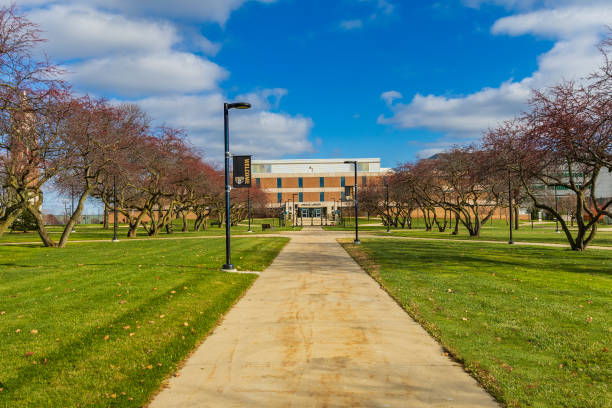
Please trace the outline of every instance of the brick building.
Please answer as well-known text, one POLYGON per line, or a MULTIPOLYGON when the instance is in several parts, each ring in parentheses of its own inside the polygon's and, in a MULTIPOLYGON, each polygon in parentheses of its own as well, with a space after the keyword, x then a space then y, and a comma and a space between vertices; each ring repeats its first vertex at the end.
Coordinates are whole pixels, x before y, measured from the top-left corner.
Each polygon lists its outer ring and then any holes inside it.
POLYGON ((321 219, 325 218, 332 219, 334 210, 338 210, 341 205, 345 206, 352 205, 352 188, 354 184, 354 164, 346 164, 344 160, 357 160, 357 183, 358 189, 383 176, 390 169, 380 168, 380 158, 361 158, 359 159, 298 159, 276 160, 253 160, 252 164, 253 174, 253 183, 264 191, 267 195, 268 207, 285 210, 292 218, 294 211, 297 217, 321 219))

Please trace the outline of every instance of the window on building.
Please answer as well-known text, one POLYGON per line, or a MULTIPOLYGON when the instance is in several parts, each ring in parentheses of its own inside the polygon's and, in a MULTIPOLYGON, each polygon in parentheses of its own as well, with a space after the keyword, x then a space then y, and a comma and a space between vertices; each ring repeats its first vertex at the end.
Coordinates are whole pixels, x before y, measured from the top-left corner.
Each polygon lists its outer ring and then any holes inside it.
POLYGON ((282 178, 277 178, 277 188, 282 188, 282 178))
POLYGON ((324 182, 324 177, 320 177, 320 187, 323 188, 325 183, 324 182))
POLYGON ((299 202, 303 202, 303 194, 304 193, 300 192, 298 198, 299 198, 299 202))
POLYGON ((367 184, 367 180, 366 176, 362 176, 362 186, 366 186, 367 184))
POLYGON ((303 179, 304 178, 300 177, 298 179, 298 188, 303 188, 303 179))
POLYGON ((280 203, 282 202, 282 193, 277 193, 277 202, 280 203))
POLYGON ((346 181, 344 176, 342 176, 341 179, 341 187, 345 187, 345 183, 346 181))
POLYGON ((324 194, 324 192, 320 192, 320 200, 321 202, 325 201, 324 194))
POLYGON ((345 201, 346 199, 346 197, 345 192, 341 192, 341 201, 345 201))
POLYGON ((256 187, 260 188, 261 186, 261 180, 260 178, 256 178, 255 180, 256 184, 256 187))

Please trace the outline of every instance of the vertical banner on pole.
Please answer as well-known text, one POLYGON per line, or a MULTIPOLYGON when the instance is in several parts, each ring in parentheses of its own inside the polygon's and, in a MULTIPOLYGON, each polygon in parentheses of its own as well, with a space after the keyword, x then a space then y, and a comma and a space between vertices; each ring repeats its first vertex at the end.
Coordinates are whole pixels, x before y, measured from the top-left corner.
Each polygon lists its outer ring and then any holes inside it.
POLYGON ((233 156, 233 188, 251 188, 251 155, 248 156, 233 156))

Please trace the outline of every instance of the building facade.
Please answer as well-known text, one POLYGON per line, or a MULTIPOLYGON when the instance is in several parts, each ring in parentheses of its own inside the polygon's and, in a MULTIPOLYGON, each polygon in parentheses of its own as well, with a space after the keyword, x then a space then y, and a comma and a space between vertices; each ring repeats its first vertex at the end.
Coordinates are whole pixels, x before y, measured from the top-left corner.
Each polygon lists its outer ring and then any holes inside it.
POLYGON ((296 217, 320 219, 333 219, 336 211, 353 204, 352 192, 355 181, 354 172, 354 164, 344 162, 348 160, 357 162, 357 189, 362 188, 375 181, 386 174, 390 169, 380 168, 380 158, 361 158, 357 159, 297 159, 275 160, 252 160, 253 183, 267 194, 268 208, 279 208, 279 212, 284 210, 291 218, 295 213, 296 217))

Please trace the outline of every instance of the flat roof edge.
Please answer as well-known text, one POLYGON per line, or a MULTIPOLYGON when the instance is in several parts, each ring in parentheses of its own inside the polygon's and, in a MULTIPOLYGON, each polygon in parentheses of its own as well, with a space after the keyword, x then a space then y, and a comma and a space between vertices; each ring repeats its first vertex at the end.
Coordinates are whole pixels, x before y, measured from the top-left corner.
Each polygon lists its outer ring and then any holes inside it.
POLYGON ((252 160, 252 164, 261 164, 284 163, 344 163, 344 161, 372 162, 380 162, 381 158, 343 158, 339 159, 283 159, 261 160, 252 160))

